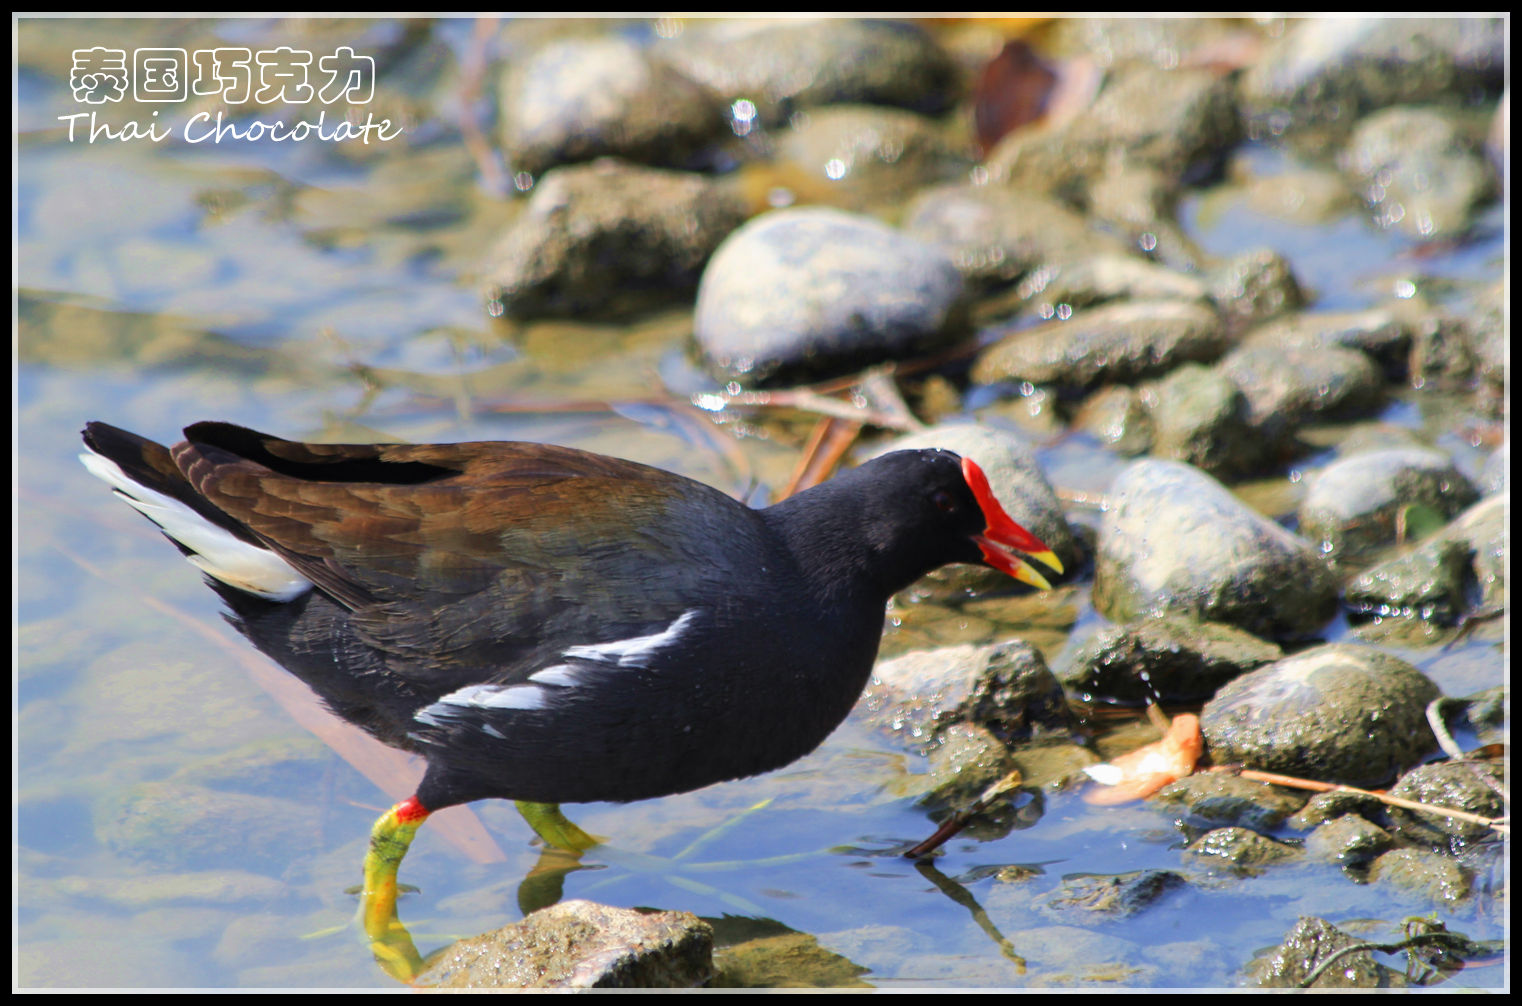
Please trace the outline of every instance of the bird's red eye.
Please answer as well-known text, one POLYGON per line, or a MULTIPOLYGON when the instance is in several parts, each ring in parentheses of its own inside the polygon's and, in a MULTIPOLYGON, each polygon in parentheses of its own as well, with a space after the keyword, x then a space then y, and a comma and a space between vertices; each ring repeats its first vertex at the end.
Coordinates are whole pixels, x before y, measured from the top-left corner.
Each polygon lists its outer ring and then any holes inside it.
POLYGON ((931 495, 931 500, 938 510, 948 513, 955 511, 957 508, 957 503, 953 496, 945 490, 937 490, 931 495))

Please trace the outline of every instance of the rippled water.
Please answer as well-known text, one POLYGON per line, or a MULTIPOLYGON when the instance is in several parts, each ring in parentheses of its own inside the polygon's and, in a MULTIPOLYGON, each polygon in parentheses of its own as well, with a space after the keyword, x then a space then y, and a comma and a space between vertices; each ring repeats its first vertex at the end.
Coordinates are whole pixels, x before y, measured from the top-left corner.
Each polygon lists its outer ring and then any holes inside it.
MULTIPOLYGON (((74 111, 64 82, 71 51, 88 45, 173 46, 210 31, 182 22, 23 21, 19 27, 16 792, 19 983, 30 986, 365 986, 386 984, 349 922, 365 839, 374 816, 415 781, 417 767, 327 720, 304 690, 241 643, 190 566, 77 464, 81 423, 98 418, 168 442, 191 420, 225 419, 293 437, 414 440, 525 439, 564 443, 651 462, 757 499, 785 480, 806 425, 776 424, 732 447, 671 402, 708 383, 684 355, 691 320, 679 310, 626 326, 562 323, 510 328, 488 320, 470 276, 515 207, 479 192, 474 163, 446 125, 424 118, 407 144, 355 153, 320 144, 66 142, 54 117, 74 111)), ((1308 863, 1244 879, 1179 865, 1185 835, 1166 812, 1138 806, 1096 810, 1064 794, 1039 797, 1008 833, 964 835, 931 865, 913 866, 895 850, 934 829, 909 795, 923 764, 854 722, 809 758, 775 774, 645 804, 573 808, 572 817, 613 844, 563 879, 564 896, 691 911, 719 922, 720 937, 808 932, 829 952, 813 981, 838 984, 854 973, 874 985, 1232 986, 1252 952, 1277 943, 1299 915, 1386 920, 1376 940, 1416 906, 1308 863), (1182 869, 1197 882, 1134 918, 1099 922, 1058 912, 1047 900, 1064 875, 1182 869), (1001 882, 994 867, 1033 866, 1030 880, 1001 882)), ((420 890, 400 906, 422 949, 505 924, 554 893, 544 879, 525 882, 537 859, 526 828, 505 802, 484 802, 465 823, 429 822, 401 870, 420 890)), ((1327 225, 1291 225, 1257 216, 1224 190, 1186 204, 1183 222, 1214 253, 1272 244, 1311 277, 1325 307, 1362 306, 1406 267, 1407 245, 1352 214, 1327 225)), ((1500 681, 1500 635, 1483 631, 1455 648, 1394 646, 1456 695, 1500 681)), ((1045 446, 1042 458, 1057 485, 1102 490, 1117 459, 1075 439, 1045 446)), ((1382 419, 1431 431, 1471 469, 1481 456, 1431 398, 1396 401, 1382 419)), ((1500 237, 1421 260, 1422 271, 1478 280, 1499 275, 1500 237)), ((1051 658, 1099 624, 1081 590, 1062 595, 1061 629, 1032 629, 1051 658)), ((1500 920, 1459 915, 1449 927, 1494 937, 1500 920)), ((280 29, 233 22, 220 37, 271 39, 280 29)), ((463 21, 436 29, 433 43, 449 51, 469 33, 463 21)), ((956 615, 909 628, 957 639, 956 615)), ((1278 480, 1243 493, 1292 500, 1293 485, 1278 480)), ((378 47, 399 29, 383 22, 365 28, 378 47)), ((1494 969, 1480 969, 1459 984, 1498 985, 1494 969)))

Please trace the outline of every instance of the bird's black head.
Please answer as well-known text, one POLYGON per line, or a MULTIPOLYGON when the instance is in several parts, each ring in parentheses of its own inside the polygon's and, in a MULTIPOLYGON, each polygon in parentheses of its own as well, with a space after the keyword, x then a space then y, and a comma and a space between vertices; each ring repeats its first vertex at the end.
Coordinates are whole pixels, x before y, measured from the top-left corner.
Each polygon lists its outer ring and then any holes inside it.
POLYGON ((1011 550, 1019 549, 1061 573, 1062 566, 1044 543, 1011 520, 976 463, 945 450, 912 450, 886 454, 774 507, 800 539, 795 549, 801 560, 824 576, 868 581, 886 598, 937 567, 957 562, 985 564, 1044 589, 1048 582, 1011 550))

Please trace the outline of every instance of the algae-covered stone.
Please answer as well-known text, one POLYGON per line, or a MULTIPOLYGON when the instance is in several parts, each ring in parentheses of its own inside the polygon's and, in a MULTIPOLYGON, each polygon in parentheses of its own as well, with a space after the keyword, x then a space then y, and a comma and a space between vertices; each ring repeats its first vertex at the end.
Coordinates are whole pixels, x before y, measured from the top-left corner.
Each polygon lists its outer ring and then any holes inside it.
POLYGON ((1393 541, 1402 514, 1413 507, 1425 507, 1446 520, 1474 502, 1479 494, 1443 451, 1411 447, 1362 452, 1340 458, 1307 478, 1306 493, 1299 510, 1300 533, 1313 541, 1320 541, 1323 552, 1338 555, 1360 552, 1393 541))
POLYGON ((1386 783, 1402 766, 1413 764, 1437 746, 1425 719, 1426 705, 1440 694, 1435 684, 1407 662, 1372 647, 1341 643, 1317 646, 1248 673, 1225 686, 1201 711, 1201 724, 1212 759, 1219 764, 1239 762, 1256 769, 1364 787, 1386 783))
POLYGON ((1263 637, 1309 633, 1324 623, 1335 611, 1337 583, 1310 545, 1255 511, 1203 472, 1178 462, 1142 459, 1125 467, 1106 495, 1110 503, 1100 527, 1093 594, 1097 610, 1113 621, 1128 622, 1150 613, 1176 613, 1234 625, 1263 637))
POLYGON ((1150 618, 1100 630, 1078 650, 1058 673, 1066 688, 1089 699, 1097 698, 1136 702, 1190 702, 1210 697, 1227 681, 1284 655, 1279 647, 1232 626, 1180 617, 1172 618, 1150 618))
POLYGON ((417 986, 444 988, 689 988, 703 985, 712 975, 712 929, 689 912, 647 912, 610 907, 583 900, 571 900, 545 908, 497 931, 460 941, 434 957, 432 965, 416 979, 417 986))

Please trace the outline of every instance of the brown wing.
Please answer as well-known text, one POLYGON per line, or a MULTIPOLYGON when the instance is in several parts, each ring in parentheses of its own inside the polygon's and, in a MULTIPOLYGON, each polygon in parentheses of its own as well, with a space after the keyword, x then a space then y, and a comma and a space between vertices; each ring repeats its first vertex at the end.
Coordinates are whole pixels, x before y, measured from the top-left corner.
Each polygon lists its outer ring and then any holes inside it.
MULTIPOLYGON (((296 443, 228 424, 202 423, 185 429, 187 440, 173 449, 175 463, 201 495, 268 545, 327 593, 354 610, 375 604, 435 607, 487 590, 512 595, 514 581, 523 580, 525 589, 566 595, 568 577, 579 590, 611 589, 599 579, 633 577, 627 566, 651 568, 680 562, 700 552, 711 528, 686 529, 680 513, 705 507, 750 512, 712 488, 650 467, 567 448, 543 445, 487 442, 433 445, 340 445, 296 443)), ((675 617, 658 605, 653 617, 675 617)))

